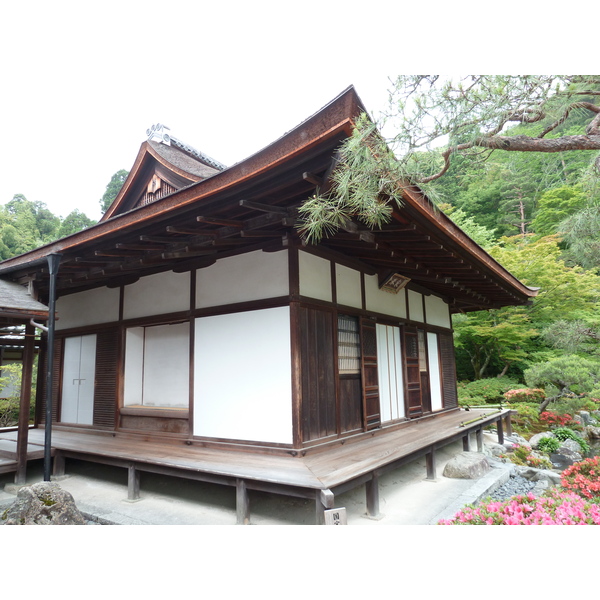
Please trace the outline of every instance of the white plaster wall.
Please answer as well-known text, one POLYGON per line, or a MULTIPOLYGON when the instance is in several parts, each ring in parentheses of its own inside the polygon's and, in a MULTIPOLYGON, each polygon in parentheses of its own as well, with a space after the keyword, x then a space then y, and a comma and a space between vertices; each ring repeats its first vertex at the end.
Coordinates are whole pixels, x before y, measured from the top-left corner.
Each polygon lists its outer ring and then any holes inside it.
POLYGON ((406 290, 400 290, 398 294, 394 294, 383 291, 379 288, 378 275, 372 276, 365 276, 365 283, 366 305, 367 310, 401 318, 406 318, 406 290))
POLYGON ((335 265, 336 280, 336 289, 337 303, 345 306, 349 306, 358 308, 362 308, 361 276, 360 272, 338 264, 335 265))
POLYGON ((57 316, 55 329, 60 330, 115 321, 119 319, 119 308, 120 290, 102 287, 57 298, 56 305, 57 316))
POLYGON ((169 271, 144 277, 135 283, 125 286, 124 291, 124 318, 128 319, 189 310, 190 306, 190 273, 177 273, 169 271))
POLYGON ((300 295, 329 302, 332 302, 331 272, 331 265, 330 261, 313 255, 309 253, 300 251, 299 254, 299 283, 300 295))
POLYGON ((408 302, 408 316, 411 320, 420 322, 424 322, 423 305, 422 294, 411 290, 407 290, 408 302))
POLYGON ((289 295, 289 280, 288 251, 270 252, 256 251, 250 253, 222 259, 209 267, 197 270, 196 281, 196 307, 201 308, 289 295))
POLYGON ((194 393, 194 435, 211 437, 280 443, 292 443, 291 361, 290 336, 290 311, 288 306, 269 309, 200 318, 196 320, 194 393))
POLYGON ((426 320, 428 324, 444 327, 451 328, 451 319, 448 305, 444 301, 444 300, 436 296, 425 296, 425 306, 426 320))
POLYGON ((428 355, 430 387, 432 411, 440 410, 442 406, 441 380, 438 350, 438 338, 435 333, 427 332, 428 355))

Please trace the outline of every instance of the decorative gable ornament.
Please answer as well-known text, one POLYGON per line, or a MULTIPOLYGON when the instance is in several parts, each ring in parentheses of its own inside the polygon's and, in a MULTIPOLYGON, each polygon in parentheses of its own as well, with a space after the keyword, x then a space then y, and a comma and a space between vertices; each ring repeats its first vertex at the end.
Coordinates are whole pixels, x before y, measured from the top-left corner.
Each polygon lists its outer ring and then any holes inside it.
POLYGON ((392 273, 380 283, 380 289, 389 293, 397 294, 400 290, 404 288, 411 279, 396 273, 392 273))
POLYGON ((165 132, 171 130, 162 124, 158 123, 159 124, 152 125, 146 132, 148 136, 148 141, 153 141, 165 144, 171 146, 171 140, 170 135, 165 132))

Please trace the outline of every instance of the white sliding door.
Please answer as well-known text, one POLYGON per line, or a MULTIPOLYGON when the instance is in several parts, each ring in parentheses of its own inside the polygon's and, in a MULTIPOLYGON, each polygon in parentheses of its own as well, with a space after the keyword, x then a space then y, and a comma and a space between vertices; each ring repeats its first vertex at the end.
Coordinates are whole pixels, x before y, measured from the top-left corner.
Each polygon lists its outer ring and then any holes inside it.
POLYGON ((189 362, 190 358, 189 337, 189 322, 174 324, 129 328, 126 334, 126 347, 124 401, 124 406, 137 406, 171 408, 189 408, 189 362))
POLYGON ((399 327, 377 324, 377 344, 378 370, 380 405, 381 419, 382 423, 399 419, 405 417, 402 369, 402 359, 399 327))
POLYGON ((96 335, 88 335, 65 338, 61 412, 61 421, 66 423, 85 424, 93 424, 93 412, 96 354, 96 335))

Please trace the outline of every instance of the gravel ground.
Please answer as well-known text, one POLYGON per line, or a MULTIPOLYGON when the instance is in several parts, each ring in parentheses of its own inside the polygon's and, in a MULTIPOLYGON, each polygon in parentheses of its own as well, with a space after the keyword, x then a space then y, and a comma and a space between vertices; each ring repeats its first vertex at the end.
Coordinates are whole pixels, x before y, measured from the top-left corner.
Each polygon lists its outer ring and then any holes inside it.
POLYGON ((491 496, 492 500, 497 501, 503 501, 515 495, 525 495, 536 487, 537 482, 530 481, 519 475, 512 475, 507 482, 492 493, 491 496))

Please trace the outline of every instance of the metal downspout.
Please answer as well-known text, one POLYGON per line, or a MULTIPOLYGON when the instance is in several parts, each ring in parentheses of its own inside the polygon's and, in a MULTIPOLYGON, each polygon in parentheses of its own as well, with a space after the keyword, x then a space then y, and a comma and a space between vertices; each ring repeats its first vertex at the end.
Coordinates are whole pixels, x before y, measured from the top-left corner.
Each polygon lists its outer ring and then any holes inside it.
POLYGON ((48 305, 49 309, 47 344, 46 379, 46 405, 45 428, 44 461, 44 481, 50 481, 51 477, 51 443, 52 421, 52 400, 54 349, 55 314, 56 294, 56 282, 61 256, 60 254, 49 254, 47 258, 50 276, 49 301, 48 305))

